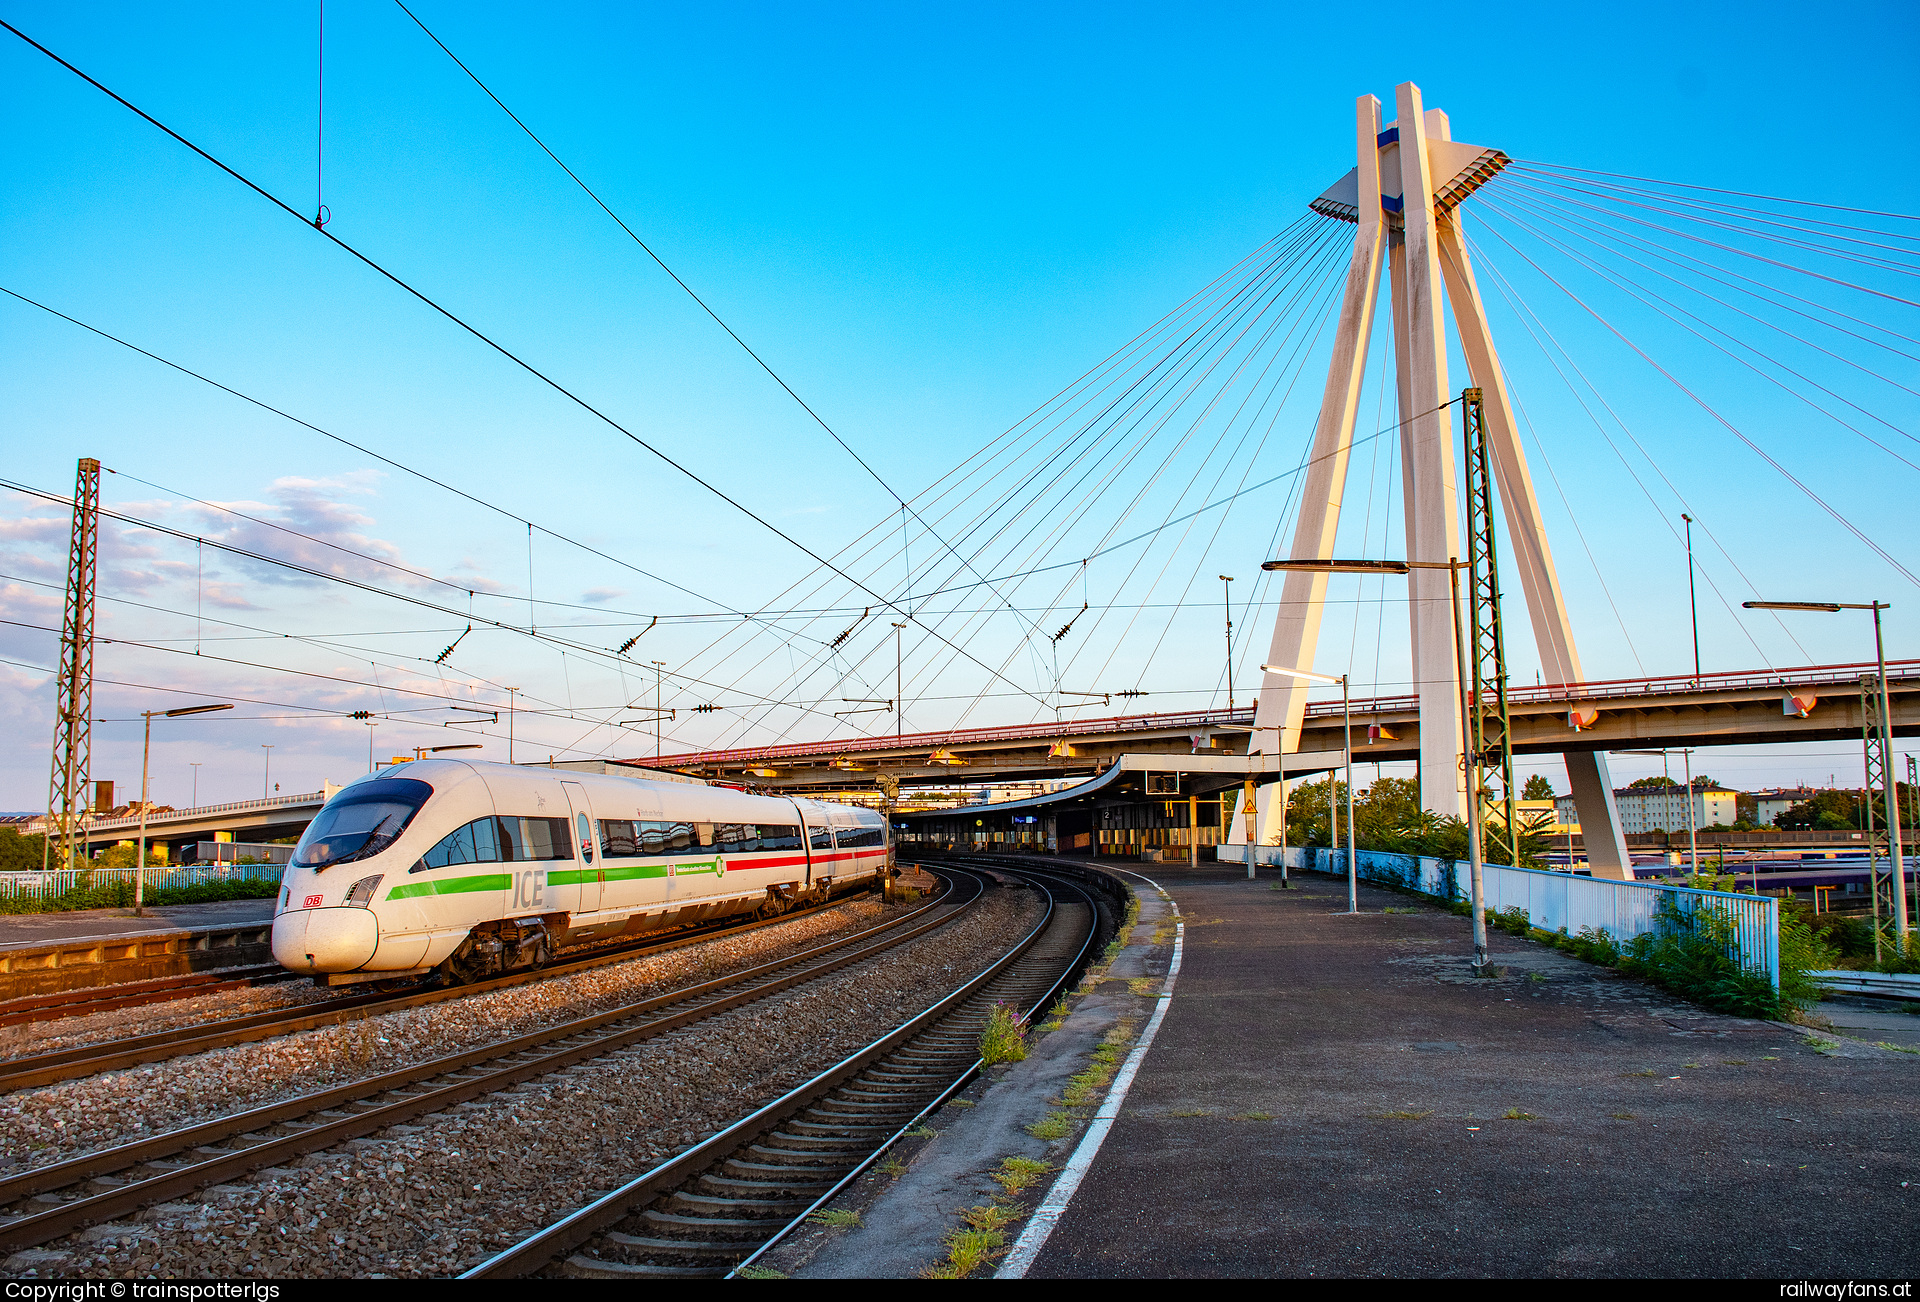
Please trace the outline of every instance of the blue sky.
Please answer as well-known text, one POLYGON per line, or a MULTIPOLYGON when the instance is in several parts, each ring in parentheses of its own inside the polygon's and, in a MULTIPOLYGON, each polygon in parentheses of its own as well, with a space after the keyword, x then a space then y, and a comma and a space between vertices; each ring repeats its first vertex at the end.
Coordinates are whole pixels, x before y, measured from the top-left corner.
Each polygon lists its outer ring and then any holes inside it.
MULTIPOLYGON (((1894 212, 1920 212, 1910 171, 1886 165, 1890 106, 1915 73, 1916 22, 1908 6, 1647 6, 1580 13, 1494 5, 1360 20, 1318 7, 516 7, 424 3, 415 10, 901 494, 917 492, 1281 229, 1351 164, 1351 100, 1414 78, 1465 139, 1527 159, 1894 212)), ((595 624, 576 638, 615 646, 654 615, 779 606, 806 558, 10 35, 4 73, 4 285, 702 594, 706 603, 543 538, 531 563, 542 624, 595 624)), ((894 503, 388 2, 327 5, 325 191, 333 232, 414 283, 793 537, 824 554, 887 518, 894 503)), ((7 478, 65 492, 81 454, 113 466, 105 500, 132 515, 288 552, 289 540, 187 500, 223 503, 487 592, 526 596, 526 530, 10 300, 4 303, 7 478)), ((425 667, 465 621, 116 529, 104 557, 102 592, 177 613, 102 603, 109 635, 191 646, 195 599, 241 667, 122 647, 102 650, 102 676, 296 706, 402 709, 401 685, 459 681, 476 701, 511 683, 546 704, 517 740, 539 752, 648 754, 652 739, 594 725, 650 691, 651 658, 700 678, 664 690, 668 705, 784 696, 777 644, 706 652, 703 627, 668 621, 644 637, 625 672, 509 633, 476 631, 446 670, 425 667), (269 672, 266 663, 353 679, 360 687, 269 672)), ((14 4, 7 19, 302 210, 315 195, 315 7, 14 4)), ((1917 592, 1491 239, 1486 252, 1573 353, 1748 575, 1775 595, 1892 599, 1892 654, 1904 654, 1917 592)), ((1502 303, 1493 308, 1510 371, 1581 526, 1540 486, 1590 677, 1680 671, 1687 663, 1685 572, 1664 495, 1649 503, 1502 303)), ((1187 547, 1161 589, 1095 567, 1081 590, 1095 604, 1169 606, 1123 637, 1117 613, 1098 635, 1114 653, 1060 688, 1145 687, 1159 709, 1222 703, 1217 572, 1251 575, 1287 507, 1282 490, 1249 498, 1209 545, 1187 547)), ((1635 336, 1900 560, 1914 557, 1910 469, 1798 411, 1652 314, 1620 310, 1635 336)), ((156 743, 157 798, 184 804, 194 761, 203 801, 257 792, 265 743, 288 791, 364 769, 366 729, 252 704, 156 743)), ((1000 685, 923 649, 909 728, 1028 719, 1045 667, 1010 649, 1019 620, 968 635, 983 658, 1018 660, 1000 685)), ((1706 668, 1858 659, 1864 629, 1829 616, 1784 633, 1702 605, 1706 668)), ((65 529, 52 510, 9 495, 1 544, 15 619, 57 624, 57 584, 65 529)), ((1398 689, 1406 654, 1390 608, 1374 632, 1330 614, 1320 662, 1398 689)), ((1711 755, 1703 766, 1742 785, 1849 774, 1848 747, 1711 755)), ((0 665, 0 718, 17 738, 51 735, 46 675, 0 665)), ((1361 453, 1347 499, 1373 523, 1342 543, 1399 555, 1397 531, 1382 533, 1390 459, 1361 453)), ((866 658, 836 697, 891 696, 891 645, 871 619, 850 642, 866 658)), ((1312 353, 1263 467, 1297 461, 1321 381, 1312 353)), ((0 757, 0 807, 40 808, 45 795, 38 742, 0 757)), ((138 783, 137 727, 101 725, 94 774, 138 783)), ((452 740, 441 713, 382 723, 380 755, 452 740)), ((1818 377, 1912 430, 1916 409, 1837 369, 1818 377)), ((727 712, 672 727, 667 749, 726 739, 744 716, 727 712)), ((186 698, 103 685, 99 713, 112 719, 186 698)), ((23 664, 51 664, 51 634, 9 628, 0 655, 23 664)), ((1034 588, 1026 621, 1057 626, 1080 598, 1034 588)), ((767 722, 760 735, 802 737, 832 725, 818 714, 767 722)), ((381 581, 433 601, 455 589, 385 574, 381 581)), ((476 610, 523 622, 525 606, 477 595, 476 610)), ((1910 309, 1887 306, 1875 320, 1913 334, 1910 309)), ((1731 560, 1707 558, 1737 606, 1731 560)), ((1044 559, 1083 555, 1074 534, 1044 559)))

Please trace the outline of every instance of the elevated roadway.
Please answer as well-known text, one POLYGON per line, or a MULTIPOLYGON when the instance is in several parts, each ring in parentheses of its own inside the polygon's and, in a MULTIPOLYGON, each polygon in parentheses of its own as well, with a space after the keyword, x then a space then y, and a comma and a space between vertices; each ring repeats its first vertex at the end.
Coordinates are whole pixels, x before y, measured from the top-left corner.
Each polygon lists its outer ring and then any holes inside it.
MULTIPOLYGON (((1253 742, 1253 709, 1161 713, 694 752, 648 759, 645 766, 779 790, 814 792, 877 786, 886 777, 905 787, 1081 777, 1102 773, 1125 755, 1247 754, 1265 748, 1253 742)), ((1859 740, 1862 728, 1860 677, 1874 665, 1840 664, 1512 688, 1508 697, 1517 754, 1636 748, 1859 740)), ((1352 701, 1353 748, 1366 761, 1407 761, 1419 758, 1419 697, 1407 693, 1352 701)), ((1887 665, 1895 736, 1920 735, 1920 659, 1887 665)), ((1299 751, 1336 752, 1342 748, 1340 701, 1310 703, 1299 751)))

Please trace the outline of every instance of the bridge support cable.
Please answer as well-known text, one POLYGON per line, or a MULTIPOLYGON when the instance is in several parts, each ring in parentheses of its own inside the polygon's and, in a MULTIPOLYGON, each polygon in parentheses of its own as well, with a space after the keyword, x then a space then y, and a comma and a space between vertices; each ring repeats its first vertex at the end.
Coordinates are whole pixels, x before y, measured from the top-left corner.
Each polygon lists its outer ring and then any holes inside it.
MULTIPOLYGON (((1509 210, 1505 215, 1513 223, 1576 264, 1671 321, 1700 340, 1909 468, 1920 472, 1919 465, 1746 358, 1702 331, 1717 335, 1805 385, 1820 392, 1909 441, 1920 445, 1920 437, 1704 318, 1539 232, 1509 210)), ((1767 327, 1777 328, 1759 318, 1623 254, 1615 256, 1690 289, 1718 305, 1767 327)), ((1788 331, 1787 337, 1843 363, 1855 364, 1788 331)), ((1548 218, 1550 224, 1567 227, 1548 218)), ((1856 368, 1873 375, 1867 367, 1856 368)), ((1889 379, 1897 388, 1907 388, 1889 379)))
MULTIPOLYGON (((1176 351, 1151 363, 1146 372, 1102 408, 1100 422, 1078 424, 1062 450, 1044 455, 1057 464, 1048 479, 1026 494, 1026 501, 1009 503, 1005 495, 982 511, 971 530, 976 532, 998 512, 999 519, 977 546, 994 546, 996 537, 1003 556, 1009 547, 1043 548, 1059 545, 1056 535, 1063 522, 1069 524, 1116 481, 1113 471, 1116 455, 1131 465, 1148 446, 1156 433, 1170 428, 1170 417, 1182 405, 1200 399, 1198 378, 1218 371, 1221 349, 1247 348, 1248 332, 1261 315, 1302 303, 1301 271, 1312 272, 1314 254, 1326 245, 1326 223, 1315 224, 1319 239, 1296 242, 1292 256, 1265 269, 1265 285, 1254 282, 1227 296, 1211 325, 1197 325, 1183 336, 1176 351), (1106 452, 1107 466, 1089 479, 1088 472, 1096 467, 1087 456, 1099 453, 1099 440, 1129 431, 1133 432, 1118 453, 1106 452), (1008 536, 1008 526, 1024 515, 1055 526, 1036 543, 1033 530, 1008 536), (1061 502, 1057 496, 1062 488, 1080 493, 1081 503, 1061 502), (1071 474, 1076 463, 1081 465, 1077 491, 1071 474), (1035 514, 1043 506, 1050 515, 1035 514)), ((977 632, 979 620, 991 617, 993 607, 1010 605, 1011 591, 996 590, 992 601, 969 617, 973 623, 953 633, 954 641, 968 640, 977 632)), ((936 593, 952 592, 950 581, 937 580, 936 593)), ((916 586, 930 582, 925 569, 915 576, 916 586)), ((1231 375, 1246 375, 1249 366, 1244 359, 1231 375)), ((917 602, 931 599, 925 586, 915 593, 917 602)), ((1012 487, 1033 483, 1031 471, 1012 487)), ((1210 408, 1222 400, 1217 392, 1206 404, 1210 408)), ((1189 425, 1186 438, 1199 427, 1189 425)), ((1272 328, 1259 338, 1271 339, 1272 328)))
MULTIPOLYGON (((1569 392, 1677 544, 1682 544, 1681 532, 1634 465, 1629 460, 1588 399, 1589 392, 1673 495, 1681 508, 1693 517, 1737 576, 1757 596, 1759 592, 1731 552, 1699 515, 1699 508, 1692 504, 1635 432, 1499 267, 1471 238, 1469 243, 1520 323, 1569 392), (1568 374, 1579 377, 1580 386, 1568 374)), ((1727 613, 1752 646, 1764 665, 1774 663, 1755 639, 1710 571, 1702 567, 1702 574, 1727 613)), ((1816 658, 1799 643, 1790 626, 1776 617, 1775 622, 1807 662, 1816 658)), ((1572 520, 1574 511, 1563 490, 1560 494, 1572 520)), ((1536 434, 1536 442, 1545 457, 1547 450, 1536 434)), ((1606 586, 1595 558, 1596 577, 1606 586)), ((1632 643, 1622 621, 1622 633, 1632 643)))
MULTIPOLYGON (((1240 297, 1246 290, 1246 286, 1240 286, 1240 288, 1234 288, 1227 278, 1223 277, 1215 282, 1215 286, 1210 286, 1210 291, 1213 288, 1222 288, 1227 291, 1227 297, 1230 301, 1240 297)), ((724 641, 726 641, 726 635, 723 639, 718 639, 709 645, 707 651, 700 655, 718 655, 724 646, 724 641)), ((816 584, 812 590, 803 594, 803 601, 809 597, 818 597, 822 591, 826 591, 826 587, 829 583, 829 579, 821 584, 816 584)), ((774 645, 760 657, 759 663, 763 663, 769 655, 778 655, 781 649, 780 645, 774 645)), ((881 570, 881 568, 889 567, 894 557, 886 557, 884 555, 877 560, 876 570, 881 570)), ((750 717, 745 719, 741 724, 741 730, 747 730, 747 728, 753 728, 761 721, 750 717)), ((1271 267, 1278 261, 1283 261, 1284 257, 1284 252, 1283 255, 1276 255, 1264 264, 1267 271, 1271 271, 1271 267)), ((1295 226, 1301 228, 1292 232, 1296 238, 1296 244, 1298 244, 1298 236, 1302 236, 1306 231, 1306 227, 1297 222, 1295 226)), ((1175 317, 1179 317, 1179 313, 1169 313, 1169 315, 1162 325, 1167 325, 1167 323, 1172 323, 1176 325, 1175 317)), ((920 593, 916 593, 916 609, 922 605, 922 601, 920 601, 920 593)), ((1109 363, 1104 363, 1109 372, 1115 367, 1112 364, 1112 358, 1109 363)), ((1146 340, 1152 333, 1152 329, 1141 336, 1142 340, 1146 340)), ((920 580, 924 580, 924 574, 925 570, 922 570, 922 576, 916 576, 916 582, 920 582, 920 580)), ((1198 296, 1189 302, 1204 300, 1204 293, 1202 296, 1198 296)), ((1064 390, 1069 397, 1075 386, 1069 386, 1069 390, 1064 390)), ((799 584, 795 584, 794 588, 789 588, 789 593, 792 593, 799 588, 799 584)), ((963 499, 955 505, 966 505, 966 499, 963 499)), ((870 530, 870 536, 879 532, 876 525, 876 530, 870 530)), ((1112 376, 1105 381, 1112 385, 1112 376)), ((1260 276, 1260 271, 1256 271, 1256 281, 1260 276)), ((1252 261, 1252 259, 1244 259, 1241 264, 1244 265, 1244 261, 1252 261)), ((790 690, 784 695, 793 695, 790 690)), ((872 556, 872 548, 867 554, 872 556)), ((1086 386, 1081 386, 1081 390, 1085 390, 1086 386)), ((827 695, 831 695, 831 690, 830 688, 827 695)), ((1098 374, 1094 374, 1094 378, 1098 378, 1098 374)), ((737 651, 732 654, 737 656, 737 651)), ((1128 350, 1121 350, 1122 353, 1128 350)), ((1119 358, 1119 353, 1115 356, 1119 358)), ((1268 245, 1271 246, 1271 241, 1268 245)), ((1033 422, 1028 423, 1033 425, 1033 422)), ((899 553, 894 554, 899 556, 899 553)))
POLYGON ((1910 583, 1920 586, 1920 579, 1803 481, 1796 476, 1697 392, 1679 379, 1670 369, 1655 359, 1605 316, 1498 231, 1493 230, 1498 238, 1611 334, 1808 499, 1910 583))

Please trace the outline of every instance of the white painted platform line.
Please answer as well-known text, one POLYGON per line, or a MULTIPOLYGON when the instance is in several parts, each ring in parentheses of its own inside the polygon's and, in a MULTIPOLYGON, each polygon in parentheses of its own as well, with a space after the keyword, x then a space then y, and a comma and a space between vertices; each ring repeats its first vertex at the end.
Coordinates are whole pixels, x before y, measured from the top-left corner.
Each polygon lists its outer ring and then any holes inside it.
POLYGON ((1065 1211, 1113 1125, 1133 1080, 1150 1047, 1170 1005, 1183 954, 1184 923, 1178 920, 1178 907, 1162 886, 1141 874, 1117 868, 1150 884, 1176 913, 1176 937, 1171 962, 1154 1012, 1133 1051, 1129 1054, 1085 1134, 994 1276, 998 1280, 1023 1278, 1065 1211))

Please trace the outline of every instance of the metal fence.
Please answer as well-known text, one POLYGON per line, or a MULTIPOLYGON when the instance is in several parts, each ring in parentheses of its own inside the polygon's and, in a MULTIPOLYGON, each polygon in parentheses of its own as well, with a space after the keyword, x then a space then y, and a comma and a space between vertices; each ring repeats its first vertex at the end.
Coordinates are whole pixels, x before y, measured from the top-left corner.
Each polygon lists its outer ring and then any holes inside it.
MULTIPOLYGON (((1708 910, 1729 924, 1733 955, 1744 968, 1779 985, 1778 900, 1774 898, 1486 864, 1483 869, 1483 900, 1488 910, 1524 909, 1534 927, 1576 935, 1587 929, 1604 930, 1621 946, 1640 934, 1658 934, 1672 924, 1662 919, 1662 902, 1670 902, 1686 917, 1708 910)), ((1362 879, 1402 887, 1444 899, 1465 900, 1470 893, 1469 865, 1459 861, 1359 850, 1356 876, 1362 879)), ((1287 867, 1346 875, 1346 852, 1288 847, 1287 867)), ((1221 859, 1244 862, 1243 846, 1220 847, 1221 859)), ((1278 864, 1279 848, 1260 847, 1259 862, 1278 864)))
MULTIPOLYGON (((87 869, 32 872, 0 873, 0 899, 53 899, 76 890, 94 890, 123 884, 130 892, 139 871, 131 867, 123 869, 87 869)), ((279 882, 284 871, 283 864, 230 864, 147 868, 144 891, 148 894, 158 891, 176 889, 217 882, 264 881, 279 882)))

